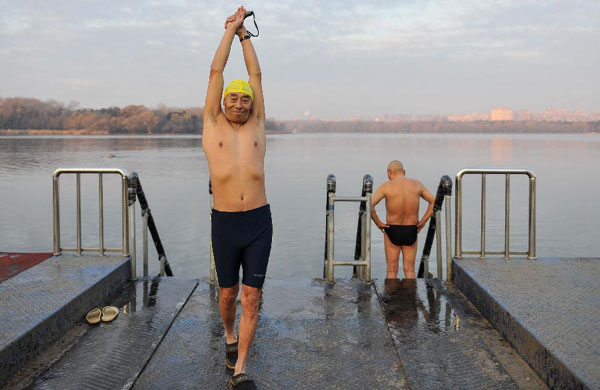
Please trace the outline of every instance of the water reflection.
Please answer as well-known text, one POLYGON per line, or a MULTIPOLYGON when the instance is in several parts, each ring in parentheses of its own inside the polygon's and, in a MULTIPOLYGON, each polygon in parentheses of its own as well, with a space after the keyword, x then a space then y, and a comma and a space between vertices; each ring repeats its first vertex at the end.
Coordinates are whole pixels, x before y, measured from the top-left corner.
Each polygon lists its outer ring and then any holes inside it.
POLYGON ((154 277, 154 278, 136 282, 131 282, 119 298, 119 302, 117 302, 117 306, 121 307, 123 314, 133 313, 145 308, 155 307, 159 298, 158 294, 159 292, 159 285, 161 281, 161 277, 159 276, 154 277), (141 284, 142 294, 141 308, 139 304, 137 297, 139 288, 138 284, 141 284))
POLYGON ((456 314, 441 292, 439 287, 434 286, 434 282, 429 280, 403 279, 385 279, 382 298, 385 315, 387 320, 393 327, 411 332, 417 332, 422 328, 431 334, 437 334, 451 330, 459 330, 459 320, 456 314))

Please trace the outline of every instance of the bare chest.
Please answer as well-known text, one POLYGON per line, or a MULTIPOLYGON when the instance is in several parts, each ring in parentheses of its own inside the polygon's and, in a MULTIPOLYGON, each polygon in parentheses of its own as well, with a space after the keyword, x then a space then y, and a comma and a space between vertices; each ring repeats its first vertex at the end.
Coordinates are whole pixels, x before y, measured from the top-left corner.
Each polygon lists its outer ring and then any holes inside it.
POLYGON ((207 157, 211 176, 228 175, 233 171, 241 172, 245 170, 263 170, 265 151, 266 146, 264 136, 259 133, 258 129, 249 127, 238 131, 216 128, 210 129, 206 129, 203 138, 203 147, 207 157))

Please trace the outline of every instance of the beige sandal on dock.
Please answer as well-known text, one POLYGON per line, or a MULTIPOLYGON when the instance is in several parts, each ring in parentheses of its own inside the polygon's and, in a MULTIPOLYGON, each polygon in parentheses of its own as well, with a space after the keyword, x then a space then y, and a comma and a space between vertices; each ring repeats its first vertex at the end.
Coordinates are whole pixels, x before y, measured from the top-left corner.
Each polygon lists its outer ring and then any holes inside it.
POLYGON ((102 313, 100 309, 95 308, 88 312, 86 316, 86 321, 91 325, 96 324, 100 322, 102 313))
POLYGON ((106 306, 102 308, 102 319, 101 317, 102 322, 110 322, 114 320, 118 315, 120 310, 116 307, 112 306, 106 306))

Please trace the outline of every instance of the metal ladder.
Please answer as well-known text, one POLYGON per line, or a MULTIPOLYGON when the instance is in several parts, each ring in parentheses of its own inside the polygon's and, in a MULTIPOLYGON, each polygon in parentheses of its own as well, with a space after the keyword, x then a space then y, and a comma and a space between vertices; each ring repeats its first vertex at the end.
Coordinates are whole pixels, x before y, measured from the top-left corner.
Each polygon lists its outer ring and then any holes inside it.
POLYGON ((451 253, 451 211, 452 179, 445 174, 440 180, 436 194, 433 209, 433 214, 429 222, 427 233, 417 277, 420 278, 429 278, 431 274, 429 272, 429 257, 434 238, 436 239, 437 273, 437 278, 441 280, 443 276, 442 265, 443 261, 442 254, 442 230, 441 211, 443 206, 445 210, 445 235, 446 257, 446 278, 448 281, 452 280, 451 253))
POLYGON ((371 176, 367 174, 363 178, 362 196, 358 197, 336 196, 336 177, 331 173, 327 178, 326 228, 324 265, 323 278, 327 279, 329 283, 334 283, 334 266, 354 266, 354 271, 353 276, 364 279, 365 282, 371 283, 371 200, 373 185, 373 180, 371 176), (359 215, 359 220, 357 232, 357 245, 355 249, 355 260, 334 260, 334 220, 335 202, 360 202, 359 215))

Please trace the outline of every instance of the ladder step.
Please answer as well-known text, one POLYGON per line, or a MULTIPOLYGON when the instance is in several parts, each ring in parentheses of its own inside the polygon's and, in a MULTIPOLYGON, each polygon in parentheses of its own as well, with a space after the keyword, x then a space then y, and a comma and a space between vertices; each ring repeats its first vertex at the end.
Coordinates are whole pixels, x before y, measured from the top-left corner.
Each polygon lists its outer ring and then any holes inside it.
POLYGON ((336 266, 340 265, 341 266, 366 266, 368 263, 364 261, 335 261, 334 259, 333 265, 336 266))

